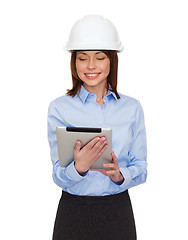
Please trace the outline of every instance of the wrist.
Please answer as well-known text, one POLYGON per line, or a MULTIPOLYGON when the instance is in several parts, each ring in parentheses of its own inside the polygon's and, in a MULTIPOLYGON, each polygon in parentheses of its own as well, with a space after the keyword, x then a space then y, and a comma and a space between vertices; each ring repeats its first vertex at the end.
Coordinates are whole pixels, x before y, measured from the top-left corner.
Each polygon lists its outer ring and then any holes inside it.
POLYGON ((120 171, 119 181, 118 179, 117 183, 122 184, 124 182, 124 178, 121 172, 120 171))
POLYGON ((81 176, 85 175, 88 170, 89 169, 83 168, 81 167, 76 164, 76 162, 74 162, 74 166, 76 170, 81 176))

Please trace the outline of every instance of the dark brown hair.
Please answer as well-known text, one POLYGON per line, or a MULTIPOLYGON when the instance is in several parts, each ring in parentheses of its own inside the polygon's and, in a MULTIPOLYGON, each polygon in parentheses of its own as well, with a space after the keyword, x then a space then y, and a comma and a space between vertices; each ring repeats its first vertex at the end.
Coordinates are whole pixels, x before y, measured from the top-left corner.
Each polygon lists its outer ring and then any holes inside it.
MULTIPOLYGON (((120 97, 117 91, 117 84, 118 66, 118 58, 117 51, 113 50, 102 50, 103 53, 109 58, 110 62, 110 72, 107 78, 107 84, 107 90, 109 90, 110 90, 115 93, 117 98, 119 99, 120 97), (111 88, 109 89, 109 84, 110 84, 111 88)), ((79 94, 81 87, 82 83, 83 83, 81 79, 78 77, 76 67, 76 59, 77 51, 72 51, 71 54, 71 59, 70 63, 72 78, 72 83, 73 85, 71 90, 67 89, 67 93, 66 94, 73 97, 77 94, 77 91, 79 94)))

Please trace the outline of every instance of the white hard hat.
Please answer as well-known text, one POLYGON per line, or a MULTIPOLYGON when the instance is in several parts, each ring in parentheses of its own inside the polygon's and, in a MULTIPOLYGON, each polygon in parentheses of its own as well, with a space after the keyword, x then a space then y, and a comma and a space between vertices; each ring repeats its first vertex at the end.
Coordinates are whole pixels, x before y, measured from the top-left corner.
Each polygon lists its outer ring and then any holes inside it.
POLYGON ((74 50, 115 50, 119 52, 123 50, 123 46, 119 39, 119 37, 116 29, 114 25, 108 20, 99 15, 89 15, 79 20, 74 24, 70 33, 68 42, 66 43, 65 50, 69 51, 74 50))

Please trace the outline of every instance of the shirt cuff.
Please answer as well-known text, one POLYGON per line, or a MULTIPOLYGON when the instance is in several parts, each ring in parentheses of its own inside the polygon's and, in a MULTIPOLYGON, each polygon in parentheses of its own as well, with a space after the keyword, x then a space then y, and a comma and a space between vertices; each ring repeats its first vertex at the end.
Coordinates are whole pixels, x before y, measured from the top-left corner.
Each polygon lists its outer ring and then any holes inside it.
POLYGON ((120 171, 124 178, 124 179, 123 183, 118 186, 123 187, 129 184, 131 181, 132 180, 130 172, 128 169, 129 168, 120 168, 120 171))
POLYGON ((82 176, 79 174, 75 168, 74 163, 74 161, 70 163, 66 168, 65 173, 68 177, 69 178, 75 181, 79 181, 83 179, 85 175, 86 177, 87 173, 87 172, 82 176))

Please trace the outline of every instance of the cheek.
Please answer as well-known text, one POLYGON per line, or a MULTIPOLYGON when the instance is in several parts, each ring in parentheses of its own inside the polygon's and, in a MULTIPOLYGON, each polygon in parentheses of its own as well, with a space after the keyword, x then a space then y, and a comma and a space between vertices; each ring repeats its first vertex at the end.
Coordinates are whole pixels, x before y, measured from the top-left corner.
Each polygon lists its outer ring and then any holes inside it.
POLYGON ((102 69, 105 74, 109 74, 110 70, 110 62, 105 62, 107 63, 104 63, 101 69, 102 69))
POLYGON ((79 71, 80 67, 78 62, 76 60, 76 68, 77 74, 79 71))
POLYGON ((81 64, 78 62, 76 62, 76 66, 77 74, 78 74, 82 73, 84 68, 83 64, 81 64))

